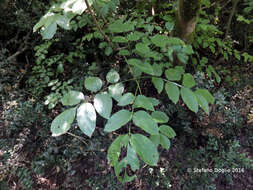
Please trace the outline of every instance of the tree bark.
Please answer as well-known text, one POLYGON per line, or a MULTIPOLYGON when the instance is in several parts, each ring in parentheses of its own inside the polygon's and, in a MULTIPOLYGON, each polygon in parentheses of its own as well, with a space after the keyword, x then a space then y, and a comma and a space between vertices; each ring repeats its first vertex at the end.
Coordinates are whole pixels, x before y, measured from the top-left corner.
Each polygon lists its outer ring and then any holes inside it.
POLYGON ((176 26, 175 35, 179 37, 186 42, 189 43, 192 39, 193 34, 195 30, 197 16, 198 16, 201 5, 201 0, 178 0, 177 20, 176 26))

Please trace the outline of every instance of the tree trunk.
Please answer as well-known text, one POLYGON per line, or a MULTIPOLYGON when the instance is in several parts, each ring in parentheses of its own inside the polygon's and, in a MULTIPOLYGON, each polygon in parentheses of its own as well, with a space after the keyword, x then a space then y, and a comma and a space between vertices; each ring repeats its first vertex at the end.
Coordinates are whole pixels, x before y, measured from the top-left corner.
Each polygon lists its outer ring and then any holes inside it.
POLYGON ((179 37, 183 40, 188 43, 191 42, 195 28, 196 24, 196 20, 201 6, 201 0, 178 0, 177 20, 176 26, 175 35, 179 37))

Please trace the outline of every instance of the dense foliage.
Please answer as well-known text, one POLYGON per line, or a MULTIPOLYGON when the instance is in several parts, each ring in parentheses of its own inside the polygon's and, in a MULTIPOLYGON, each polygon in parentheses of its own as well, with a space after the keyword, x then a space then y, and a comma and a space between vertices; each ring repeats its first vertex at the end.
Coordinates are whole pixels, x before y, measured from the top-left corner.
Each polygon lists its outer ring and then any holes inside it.
POLYGON ((249 0, 219 1, 205 0, 201 1, 163 0, 140 1, 100 0, 72 0, 46 1, 32 0, 30 1, 1 1, 0 8, 6 13, 0 20, 0 70, 0 90, 1 98, 0 117, 4 122, 0 122, 1 132, 0 162, 1 174, 0 186, 8 189, 10 180, 17 180, 23 189, 35 189, 39 179, 48 177, 47 169, 53 168, 53 174, 66 181, 61 187, 56 177, 58 187, 53 187, 51 183, 49 188, 79 189, 91 187, 95 189, 103 189, 105 183, 109 189, 128 189, 128 185, 144 182, 144 188, 176 189, 179 185, 183 189, 218 189, 217 179, 226 180, 231 186, 234 173, 248 174, 252 168, 252 160, 245 150, 252 147, 252 131, 247 127, 243 128, 248 113, 253 110, 245 108, 244 115, 239 113, 243 107, 236 100, 236 90, 248 94, 244 89, 252 85, 250 67, 253 61, 253 3, 249 0), (109 175, 101 181, 96 175, 87 178, 84 185, 78 168, 80 164, 99 172, 104 168, 113 166, 115 173, 109 175), (210 168, 229 169, 236 172, 192 172, 193 168, 210 168), (107 158, 106 162, 99 168, 96 163, 107 158), (221 179, 219 173, 228 174, 221 179), (95 155, 95 161, 88 161, 95 155), (185 177, 177 179, 185 173, 185 177), (176 177, 171 171, 176 171, 176 177))

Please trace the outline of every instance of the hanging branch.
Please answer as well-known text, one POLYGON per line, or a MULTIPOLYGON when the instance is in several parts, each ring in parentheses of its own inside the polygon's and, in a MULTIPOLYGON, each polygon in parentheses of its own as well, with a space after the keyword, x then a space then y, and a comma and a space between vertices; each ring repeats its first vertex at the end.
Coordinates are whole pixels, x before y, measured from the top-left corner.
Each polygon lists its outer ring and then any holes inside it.
MULTIPOLYGON (((99 24, 95 15, 90 6, 88 2, 88 0, 85 0, 85 3, 89 12, 93 19, 99 31, 104 37, 109 44, 115 52, 116 51, 119 49, 119 47, 115 48, 112 43, 110 39, 103 31, 99 24)), ((127 62, 127 58, 124 56, 123 56, 125 61, 126 61, 127 64, 131 74, 132 74, 133 77, 136 82, 137 86, 139 90, 140 94, 142 94, 141 90, 140 85, 134 74, 132 69, 128 63, 127 62)))
POLYGON ((111 48, 115 50, 115 49, 109 37, 104 33, 97 20, 95 15, 90 6, 88 2, 88 0, 85 0, 85 3, 89 12, 93 19, 95 24, 97 27, 99 31, 104 37, 111 47, 111 48))

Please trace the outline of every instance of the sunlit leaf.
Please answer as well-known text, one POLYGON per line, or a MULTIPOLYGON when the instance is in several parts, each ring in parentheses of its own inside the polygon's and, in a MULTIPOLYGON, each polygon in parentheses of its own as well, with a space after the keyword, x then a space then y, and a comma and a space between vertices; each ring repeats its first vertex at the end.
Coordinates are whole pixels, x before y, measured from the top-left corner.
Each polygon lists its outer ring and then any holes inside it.
POLYGON ((117 83, 112 85, 111 84, 108 88, 108 91, 112 98, 113 98, 117 101, 119 101, 121 97, 123 92, 124 92, 124 87, 122 83, 117 83))
POLYGON ((81 104, 77 111, 77 119, 78 125, 82 132, 86 135, 90 137, 91 137, 95 129, 96 125, 96 113, 94 108, 92 104, 88 103, 84 103, 82 104, 81 104))
POLYGON ((112 69, 107 73, 106 78, 106 80, 110 83, 115 83, 119 81, 120 77, 118 73, 118 72, 113 69, 112 69))
POLYGON ((65 106, 72 106, 77 104, 81 102, 82 99, 83 101, 84 97, 84 96, 82 92, 76 91, 69 91, 69 92, 65 94, 61 100, 62 104, 65 106))
POLYGON ((63 112, 54 119, 51 125, 51 128, 52 136, 59 136, 65 133, 70 129, 71 125, 74 120, 76 113, 76 108, 72 108, 68 109, 63 112))
POLYGON ((100 115, 105 118, 108 119, 109 119, 110 115, 111 115, 112 107, 112 98, 107 94, 96 94, 95 98, 94 99, 94 106, 96 110, 99 114, 100 115))
POLYGON ((88 91, 89 90, 93 92, 96 92, 100 90, 102 87, 102 80, 100 78, 96 77, 87 77, 85 80, 85 87, 88 91))

